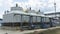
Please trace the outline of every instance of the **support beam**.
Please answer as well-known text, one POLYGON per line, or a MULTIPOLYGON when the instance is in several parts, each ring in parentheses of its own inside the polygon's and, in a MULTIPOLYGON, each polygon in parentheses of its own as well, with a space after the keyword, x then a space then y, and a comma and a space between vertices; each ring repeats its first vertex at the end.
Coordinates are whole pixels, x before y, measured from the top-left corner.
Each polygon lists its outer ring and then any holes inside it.
POLYGON ((36 17, 36 23, 37 21, 37 15, 36 17))
POLYGON ((30 25, 31 25, 33 20, 32 15, 31 17, 30 15, 29 20, 30 25))
POLYGON ((23 15, 21 13, 21 23, 20 24, 22 29, 22 24, 23 26, 22 21, 22 17, 23 15))
POLYGON ((14 28, 14 23, 12 23, 12 24, 14 28))

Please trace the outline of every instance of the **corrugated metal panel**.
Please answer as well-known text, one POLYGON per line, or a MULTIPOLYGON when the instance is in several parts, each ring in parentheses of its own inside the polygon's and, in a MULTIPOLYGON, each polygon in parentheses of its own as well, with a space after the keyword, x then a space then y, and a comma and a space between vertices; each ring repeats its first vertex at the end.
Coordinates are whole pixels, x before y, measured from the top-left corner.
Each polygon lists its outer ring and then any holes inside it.
POLYGON ((33 22, 36 22, 36 17, 34 17, 32 18, 33 22))
POLYGON ((7 14, 3 16, 3 22, 13 22, 13 14, 7 14))
POLYGON ((48 17, 43 17, 42 20, 42 22, 49 22, 50 21, 48 17))
POLYGON ((37 22, 41 22, 41 17, 37 17, 37 22))
POLYGON ((22 16, 22 22, 29 22, 29 16, 22 16))
POLYGON ((16 22, 21 22, 21 15, 17 15, 13 16, 13 21, 16 22))
MULTIPOLYGON (((23 14, 22 13, 23 17, 22 15, 22 21, 21 20, 21 14, 17 14, 11 13, 13 14, 9 14, 3 15, 3 20, 4 22, 29 22, 29 17, 31 16, 27 16, 23 14)), ((31 22, 40 22, 41 21, 41 17, 37 17, 37 18, 36 20, 36 16, 32 16, 32 20, 34 21, 31 22)), ((45 17, 43 17, 42 20, 44 22, 49 22, 49 18, 45 17)))

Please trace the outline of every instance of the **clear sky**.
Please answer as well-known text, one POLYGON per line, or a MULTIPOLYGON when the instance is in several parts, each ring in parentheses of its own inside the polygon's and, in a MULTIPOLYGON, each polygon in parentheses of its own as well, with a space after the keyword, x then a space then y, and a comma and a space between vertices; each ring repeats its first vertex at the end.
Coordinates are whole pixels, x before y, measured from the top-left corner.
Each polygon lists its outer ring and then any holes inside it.
MULTIPOLYGON (((5 10, 9 10, 11 8, 9 7, 15 6, 16 3, 20 4, 18 5, 24 8, 28 7, 26 8, 31 7, 32 7, 32 9, 38 10, 39 9, 43 12, 54 12, 54 0, 0 0, 0 18, 4 17, 3 16, 3 14, 5 10)), ((56 4, 57 12, 59 12, 60 10, 60 0, 55 0, 56 4)))

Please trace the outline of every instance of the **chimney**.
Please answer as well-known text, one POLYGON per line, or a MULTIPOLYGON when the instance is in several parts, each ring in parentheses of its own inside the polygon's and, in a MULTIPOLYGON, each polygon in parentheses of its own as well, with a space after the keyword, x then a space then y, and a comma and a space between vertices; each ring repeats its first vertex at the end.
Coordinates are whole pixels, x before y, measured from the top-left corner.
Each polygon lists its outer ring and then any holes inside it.
POLYGON ((4 13, 6 14, 6 10, 4 13))
POLYGON ((37 11, 40 12, 40 10, 37 11))
POLYGON ((7 12, 8 13, 9 13, 8 9, 7 12))
POLYGON ((31 6, 30 9, 31 11, 31 6))
POLYGON ((16 2, 16 7, 18 7, 18 4, 16 2))

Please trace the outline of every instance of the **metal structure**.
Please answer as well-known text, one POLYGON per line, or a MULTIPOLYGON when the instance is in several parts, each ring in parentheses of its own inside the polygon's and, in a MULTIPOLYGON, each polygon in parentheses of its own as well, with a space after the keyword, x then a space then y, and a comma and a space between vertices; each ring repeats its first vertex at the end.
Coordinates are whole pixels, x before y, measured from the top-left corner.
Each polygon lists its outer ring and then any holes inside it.
POLYGON ((55 0, 54 0, 54 4, 55 14, 55 19, 57 17, 56 14, 56 4, 55 0))
POLYGON ((26 28, 31 29, 32 27, 32 29, 40 27, 38 28, 42 27, 44 28, 47 27, 51 27, 47 25, 51 25, 48 23, 50 23, 50 19, 48 18, 51 18, 43 15, 45 14, 40 13, 40 10, 39 10, 37 15, 37 12, 35 10, 31 10, 31 7, 28 11, 27 9, 28 12, 27 13, 23 11, 23 8, 22 7, 18 7, 18 4, 16 4, 16 7, 11 7, 11 11, 9 13, 5 13, 3 16, 3 19, 4 23, 3 21, 2 26, 4 26, 8 27, 6 26, 11 27, 9 26, 14 27, 20 27, 21 29, 26 28), (42 26, 41 27, 41 25, 42 25, 42 26))

